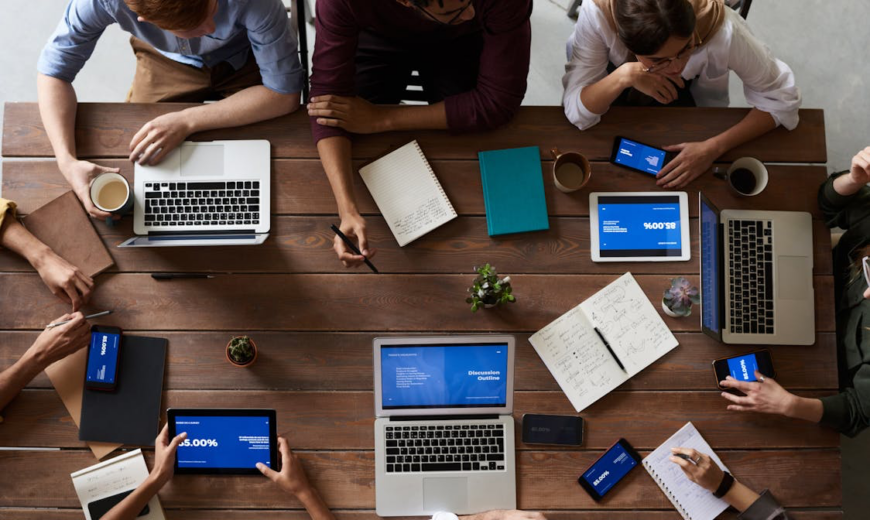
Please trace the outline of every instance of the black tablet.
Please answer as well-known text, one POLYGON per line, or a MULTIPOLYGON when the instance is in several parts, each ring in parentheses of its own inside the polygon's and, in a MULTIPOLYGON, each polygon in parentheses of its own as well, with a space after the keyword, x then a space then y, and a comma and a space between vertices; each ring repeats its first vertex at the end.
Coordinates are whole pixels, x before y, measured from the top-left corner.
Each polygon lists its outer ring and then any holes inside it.
POLYGON ((278 452, 275 410, 261 409, 169 409, 167 413, 170 438, 185 431, 188 435, 176 451, 175 474, 261 474, 255 465, 260 462, 278 471, 278 452))

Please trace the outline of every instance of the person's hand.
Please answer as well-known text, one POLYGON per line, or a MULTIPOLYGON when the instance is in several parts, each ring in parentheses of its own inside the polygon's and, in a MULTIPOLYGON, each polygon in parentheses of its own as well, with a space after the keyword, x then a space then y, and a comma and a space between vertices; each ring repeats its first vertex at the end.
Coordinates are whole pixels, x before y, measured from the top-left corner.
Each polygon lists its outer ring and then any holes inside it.
POLYGON ((757 369, 754 374, 758 382, 747 382, 739 381, 729 376, 720 383, 723 387, 735 389, 741 391, 746 396, 739 396, 726 392, 722 392, 722 396, 733 404, 728 405, 727 409, 731 411, 748 411, 773 414, 788 415, 788 410, 796 396, 787 391, 772 378, 763 376, 757 369))
POLYGON ((68 320, 72 320, 69 323, 45 330, 39 334, 29 351, 43 368, 62 359, 88 345, 90 338, 90 328, 81 311, 71 314, 65 314, 52 321, 52 323, 68 320))
POLYGON ((353 133, 362 134, 378 133, 387 130, 384 126, 385 120, 383 113, 384 108, 373 104, 360 97, 347 97, 332 95, 326 95, 311 98, 307 106, 308 116, 317 117, 316 122, 322 126, 338 127, 353 133))
POLYGON ((104 219, 111 216, 116 220, 121 219, 120 215, 113 215, 97 208, 93 203, 90 197, 90 182, 93 177, 103 173, 120 173, 120 169, 102 166, 86 161, 80 160, 76 160, 66 164, 59 165, 62 172, 69 182, 73 190, 80 200, 83 206, 90 216, 95 218, 104 219))
POLYGON ((853 157, 851 165, 850 175, 852 182, 858 185, 864 185, 870 182, 870 147, 868 147, 861 151, 860 151, 853 157))
POLYGON ((278 441, 282 464, 280 473, 262 463, 257 463, 256 467, 260 470, 262 474, 278 485, 282 490, 293 495, 298 495, 311 489, 310 485, 301 462, 298 458, 290 449, 287 440, 283 437, 279 437, 278 441))
POLYGON ((53 252, 49 250, 37 259, 34 263, 35 268, 45 284, 55 296, 72 305, 72 311, 76 312, 89 301, 94 285, 94 280, 80 271, 77 267, 71 264, 53 252))
POLYGON ((630 62, 620 66, 625 68, 625 74, 627 74, 629 84, 635 89, 651 97, 662 104, 670 104, 678 98, 678 92, 677 87, 684 88, 685 84, 683 80, 679 75, 673 76, 664 75, 656 72, 645 72, 642 64, 638 62, 630 62))
POLYGON ((658 186, 666 188, 682 188, 708 170, 712 165, 714 161, 720 154, 716 147, 708 141, 677 144, 663 147, 667 152, 680 152, 670 162, 663 167, 656 177, 658 186))
POLYGON ((870 287, 868 287, 868 289, 864 291, 863 297, 866 299, 870 299, 870 287))
POLYGON ((185 116, 182 112, 172 112, 158 117, 145 124, 134 136, 129 146, 131 152, 129 158, 130 162, 137 162, 141 165, 157 165, 171 151, 181 144, 187 136, 191 134, 190 118, 185 116))
POLYGON ((169 435, 168 423, 163 429, 155 440, 155 454, 153 466, 150 476, 161 489, 172 477, 174 472, 175 456, 178 445, 187 438, 187 433, 183 432, 175 436, 170 442, 169 435))
POLYGON ((495 510, 484 513, 482 516, 482 520, 546 520, 546 518, 541 512, 529 512, 517 510, 495 510))
POLYGON ((363 264, 365 258, 373 258, 376 253, 375 249, 369 250, 366 233, 366 223, 362 216, 357 213, 355 214, 346 216, 342 219, 339 229, 352 241, 355 237, 358 241, 358 248, 364 255, 357 255, 352 252, 338 235, 335 235, 333 248, 345 267, 358 267, 363 264))
POLYGON ((671 449, 672 453, 680 453, 689 456, 695 463, 687 461, 675 455, 669 457, 670 461, 679 465, 682 470, 691 481, 706 489, 711 492, 716 492, 724 477, 724 471, 707 455, 690 448, 676 447, 671 449))

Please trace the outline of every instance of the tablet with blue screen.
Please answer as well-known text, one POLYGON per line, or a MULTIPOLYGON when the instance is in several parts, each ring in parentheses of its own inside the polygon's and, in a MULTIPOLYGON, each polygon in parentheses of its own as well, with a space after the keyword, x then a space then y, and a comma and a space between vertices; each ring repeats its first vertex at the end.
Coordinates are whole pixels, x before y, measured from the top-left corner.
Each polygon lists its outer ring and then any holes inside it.
POLYGON ((691 258, 691 245, 689 235, 688 201, 686 192, 613 192, 613 193, 590 193, 590 246, 593 262, 633 262, 686 261, 691 258))
POLYGON ((167 413, 170 438, 186 431, 187 437, 177 448, 175 474, 261 474, 255 464, 262 463, 278 471, 278 453, 275 410, 259 409, 169 409, 167 413))

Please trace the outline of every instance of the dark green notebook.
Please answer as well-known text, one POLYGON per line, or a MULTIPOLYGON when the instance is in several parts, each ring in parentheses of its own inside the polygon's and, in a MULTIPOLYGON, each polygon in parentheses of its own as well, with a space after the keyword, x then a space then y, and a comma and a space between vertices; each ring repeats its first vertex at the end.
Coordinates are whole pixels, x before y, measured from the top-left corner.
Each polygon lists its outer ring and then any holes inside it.
POLYGON ((549 229, 548 217, 539 147, 525 147, 512 149, 479 152, 479 160, 489 236, 549 229))

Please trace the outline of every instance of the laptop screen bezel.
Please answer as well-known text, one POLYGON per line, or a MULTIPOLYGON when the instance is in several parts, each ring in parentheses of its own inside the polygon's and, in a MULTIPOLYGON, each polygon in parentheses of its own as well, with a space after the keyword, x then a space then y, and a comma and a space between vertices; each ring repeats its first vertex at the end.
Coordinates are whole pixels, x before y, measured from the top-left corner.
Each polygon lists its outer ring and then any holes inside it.
POLYGON ((719 341, 722 341, 722 331, 724 327, 724 306, 723 281, 724 277, 723 268, 723 249, 721 212, 703 193, 699 192, 698 220, 699 246, 699 264, 700 268, 699 275, 699 281, 701 292, 701 298, 700 321, 703 333, 719 341), (705 326, 704 321, 703 296, 705 289, 703 280, 704 258, 703 250, 704 246, 702 224, 703 226, 703 207, 705 204, 712 210, 716 216, 717 221, 715 239, 717 242, 717 254, 715 260, 716 264, 717 280, 714 282, 718 284, 717 298, 719 331, 715 331, 705 326))
POLYGON ((513 410, 515 338, 509 335, 467 335, 465 336, 416 337, 403 337, 375 338, 373 344, 374 371, 375 407, 376 417, 418 416, 492 415, 502 415, 511 414, 513 410), (491 345, 494 344, 504 344, 508 349, 505 406, 469 407, 428 407, 422 408, 384 409, 382 400, 383 396, 382 382, 381 353, 382 347, 406 346, 471 345, 491 345))

